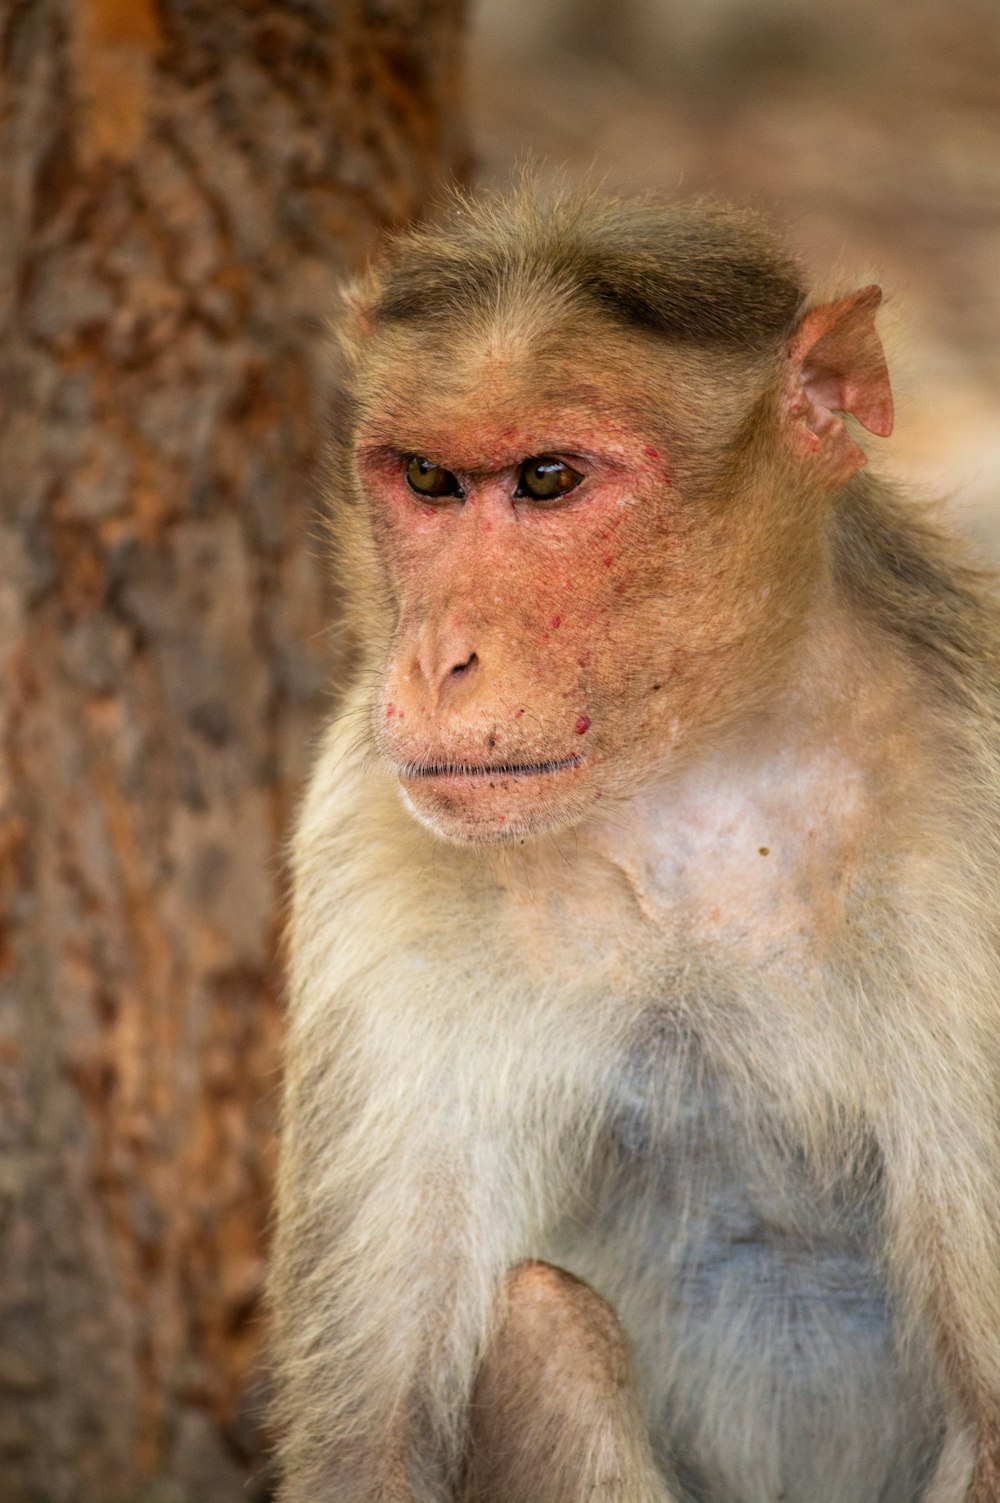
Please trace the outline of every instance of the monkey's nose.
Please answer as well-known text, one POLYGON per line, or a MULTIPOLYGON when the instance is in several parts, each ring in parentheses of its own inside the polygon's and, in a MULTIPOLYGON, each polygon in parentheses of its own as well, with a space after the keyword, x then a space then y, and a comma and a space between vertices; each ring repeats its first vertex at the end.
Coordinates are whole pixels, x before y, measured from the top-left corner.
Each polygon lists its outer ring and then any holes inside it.
POLYGON ((433 647, 425 646, 418 655, 419 670, 435 707, 463 687, 474 677, 479 666, 478 654, 466 643, 453 641, 446 643, 438 643, 433 647))
POLYGON ((472 670, 478 663, 478 658, 476 652, 471 652, 463 662, 455 663, 448 672, 448 677, 452 679, 459 678, 472 670))

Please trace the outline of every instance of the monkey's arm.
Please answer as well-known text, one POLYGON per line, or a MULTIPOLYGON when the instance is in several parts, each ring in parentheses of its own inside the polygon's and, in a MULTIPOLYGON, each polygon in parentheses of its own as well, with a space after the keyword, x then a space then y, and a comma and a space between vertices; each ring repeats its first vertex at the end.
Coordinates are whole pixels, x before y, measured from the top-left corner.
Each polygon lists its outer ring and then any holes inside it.
POLYGON ((941 1135, 932 1148, 912 1141, 895 1154, 890 1171, 894 1261, 915 1302, 926 1310, 950 1391, 948 1438, 936 1481, 928 1495, 929 1503, 995 1503, 1000 1497, 1000 1352, 995 1335, 1000 1326, 1000 1255, 997 1210, 1000 1200, 997 1159, 1000 1144, 978 1144, 982 1156, 977 1163, 973 1124, 961 1123, 959 1137, 951 1136, 959 1125, 954 1120, 940 1125, 941 1135), (941 1148, 949 1141, 960 1144, 962 1163, 946 1163, 941 1148), (969 1457, 974 1457, 968 1486, 969 1457))
POLYGON ((921 925, 914 927, 921 957, 920 975, 895 1015, 882 1015, 893 1027, 877 1115, 886 1171, 890 1265, 908 1302, 929 1324, 949 1393, 949 1431, 942 1460, 928 1494, 928 1503, 995 1503, 1000 1496, 1000 1172, 1000 1085, 995 1021, 996 962, 991 943, 939 898, 937 905, 926 904, 949 943, 921 944, 921 925))
POLYGON ((463 1185, 459 1158, 449 1154, 426 1119, 420 1123, 388 1089, 370 1097, 353 1121, 341 1122, 320 1159, 309 1151, 311 1106, 289 1108, 272 1286, 281 1392, 278 1419, 284 1437, 282 1498, 288 1503, 404 1499, 441 1497, 456 1439, 448 1429, 457 1422, 488 1313, 492 1256, 487 1269, 481 1209, 473 1204, 478 1186, 463 1185))
MULTIPOLYGON (((282 1377, 283 1503, 444 1503, 583 1503, 597 1492, 621 1503, 672 1503, 667 1487, 655 1468, 630 1369, 627 1344, 613 1311, 584 1285, 542 1264, 517 1264, 542 1216, 558 1199, 559 1170, 542 1122, 533 1123, 526 1140, 549 1150, 546 1160, 515 1152, 517 1125, 481 1114, 490 1099, 459 1102, 442 1074, 437 1096, 427 1090, 420 1048, 412 1036, 409 1058, 390 1061, 317 1160, 310 1146, 317 1104, 290 1092, 272 1296, 277 1315, 277 1354, 282 1377), (545 1180, 545 1208, 537 1205, 538 1184, 545 1180)), ((360 1082, 344 1078, 340 1094, 358 1097, 360 1082)), ((292 1057, 289 1074, 300 1079, 306 1062, 292 1057)))
MULTIPOLYGON (((456 1040, 434 1003, 435 980, 418 952, 437 922, 415 902, 424 874, 418 870, 397 881, 401 841, 387 850, 383 825, 389 815, 364 777, 356 752, 356 715, 350 710, 330 733, 301 815, 293 859, 291 995, 285 1071, 284 1124, 271 1289, 278 1396, 276 1411, 286 1503, 411 1498, 411 1430, 440 1428, 452 1415, 484 1324, 494 1260, 506 1250, 487 1246, 484 1204, 500 1192, 493 1170, 501 1155, 479 1149, 480 1164, 471 1165, 457 1121, 462 1097, 455 1084, 456 1040)), ((459 1003, 463 983, 456 977, 449 992, 459 1003)))
POLYGON ((653 1461, 646 1423, 639 1404, 626 1341, 615 1312, 587 1285, 551 1265, 534 1262, 520 1265, 506 1278, 492 1335, 478 1373, 470 1410, 468 1461, 461 1495, 462 1503, 590 1503, 596 1496, 614 1503, 674 1503, 674 1496, 653 1461))

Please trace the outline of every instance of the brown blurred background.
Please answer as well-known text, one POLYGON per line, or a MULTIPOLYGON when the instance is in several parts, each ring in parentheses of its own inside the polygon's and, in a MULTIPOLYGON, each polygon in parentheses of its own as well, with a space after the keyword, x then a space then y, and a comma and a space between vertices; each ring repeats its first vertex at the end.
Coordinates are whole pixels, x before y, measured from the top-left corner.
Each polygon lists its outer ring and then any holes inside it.
POLYGON ((236 1503, 268 1496, 263 1281, 278 1088, 283 841, 316 727, 331 704, 328 620, 335 596, 317 540, 318 461, 325 418, 323 320, 338 280, 365 259, 382 229, 420 217, 450 174, 495 184, 531 155, 544 174, 591 175, 613 186, 732 197, 768 207, 817 274, 884 282, 901 421, 878 461, 948 497, 963 526, 1000 554, 1000 9, 996 0, 827 0, 479 0, 302 0, 0 0, 0 1497, 7 1503, 236 1503))

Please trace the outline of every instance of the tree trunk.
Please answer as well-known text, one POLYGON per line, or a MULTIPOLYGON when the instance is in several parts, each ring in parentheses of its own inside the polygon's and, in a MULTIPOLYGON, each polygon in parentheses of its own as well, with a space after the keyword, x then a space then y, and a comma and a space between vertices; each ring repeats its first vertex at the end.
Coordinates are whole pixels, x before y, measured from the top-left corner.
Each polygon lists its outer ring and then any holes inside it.
POLYGON ((457 99, 463 0, 0 0, 0 1150, 0 1497, 61 1503, 229 1503, 261 1492, 257 1406, 263 1326, 259 1307, 278 1087, 280 842, 328 681, 323 565, 315 524, 322 321, 337 277, 367 251, 379 226, 415 215, 461 151, 457 99))

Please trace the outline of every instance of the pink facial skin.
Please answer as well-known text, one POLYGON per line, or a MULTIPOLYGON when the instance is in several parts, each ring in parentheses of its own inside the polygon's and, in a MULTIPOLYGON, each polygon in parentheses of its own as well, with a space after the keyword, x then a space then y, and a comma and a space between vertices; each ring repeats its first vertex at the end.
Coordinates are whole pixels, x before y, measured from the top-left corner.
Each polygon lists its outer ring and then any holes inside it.
POLYGON ((546 422, 481 424, 473 436, 466 420, 454 431, 441 421, 389 443, 369 431, 359 443, 359 471, 378 548, 388 565, 399 604, 395 642, 384 671, 375 719, 380 748, 396 768, 413 811, 441 832, 461 838, 503 839, 574 816, 592 795, 582 790, 600 778, 605 749, 601 731, 603 706, 611 707, 611 737, 633 675, 622 672, 621 661, 645 587, 650 594, 670 544, 665 534, 654 551, 649 528, 670 488, 665 464, 646 455, 641 438, 619 422, 597 431, 590 413, 556 413, 546 422), (583 477, 573 490, 553 502, 517 496, 519 472, 526 459, 542 455, 561 460, 583 477), (463 495, 428 500, 414 493, 405 476, 406 460, 415 452, 454 474, 463 495))
POLYGON ((804 547, 806 533, 823 529, 831 472, 845 469, 840 421, 803 426, 801 392, 817 403, 819 357, 842 326, 841 304, 808 315, 787 354, 787 377, 775 368, 774 464, 730 473, 677 457, 703 452, 713 410, 711 381, 700 396, 667 350, 656 352, 652 402, 649 350, 579 332, 580 360, 547 335, 537 351, 526 338, 480 339, 453 353, 419 330, 396 334, 371 354, 355 454, 359 484, 392 608, 392 642, 372 704, 375 744, 396 772, 413 813, 439 833, 460 840, 509 840, 579 819, 600 794, 632 791, 738 715, 772 677, 818 582, 788 561, 824 554, 804 547), (581 477, 565 494, 543 501, 524 493, 524 465, 541 457, 567 466, 581 477), (428 498, 407 482, 407 463, 415 456, 448 473, 449 493, 428 498))

